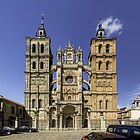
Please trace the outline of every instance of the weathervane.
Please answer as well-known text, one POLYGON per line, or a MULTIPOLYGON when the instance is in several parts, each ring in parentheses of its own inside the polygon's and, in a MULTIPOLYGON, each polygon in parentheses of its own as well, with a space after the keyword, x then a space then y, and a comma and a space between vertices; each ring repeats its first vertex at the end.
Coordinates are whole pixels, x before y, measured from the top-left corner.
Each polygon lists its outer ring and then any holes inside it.
POLYGON ((99 17, 99 25, 102 24, 102 19, 103 18, 99 17))
POLYGON ((45 25, 44 24, 44 14, 42 12, 42 19, 41 24, 45 25))

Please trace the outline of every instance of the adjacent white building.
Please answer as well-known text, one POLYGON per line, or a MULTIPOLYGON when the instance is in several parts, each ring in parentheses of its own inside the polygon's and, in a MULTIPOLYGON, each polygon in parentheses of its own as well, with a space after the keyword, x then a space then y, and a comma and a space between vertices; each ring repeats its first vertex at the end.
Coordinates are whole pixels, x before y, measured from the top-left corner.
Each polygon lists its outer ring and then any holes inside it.
POLYGON ((132 106, 125 107, 120 109, 118 113, 118 118, 120 123, 123 124, 140 124, 140 95, 136 98, 135 98, 132 104, 132 106))

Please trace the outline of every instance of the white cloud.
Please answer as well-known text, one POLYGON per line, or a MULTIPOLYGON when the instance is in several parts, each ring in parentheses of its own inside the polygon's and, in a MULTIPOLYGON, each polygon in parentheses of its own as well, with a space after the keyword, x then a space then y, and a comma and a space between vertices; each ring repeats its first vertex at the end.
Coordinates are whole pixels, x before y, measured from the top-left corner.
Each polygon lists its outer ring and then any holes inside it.
POLYGON ((134 99, 138 97, 139 95, 140 97, 140 83, 136 85, 132 90, 125 92, 121 94, 122 93, 119 93, 119 97, 121 101, 120 104, 119 108, 121 106, 122 107, 130 105, 131 107, 133 100, 134 102, 134 99))
MULTIPOLYGON (((114 18, 111 16, 107 18, 102 20, 102 26, 106 31, 106 33, 107 37, 108 37, 113 34, 116 33, 119 35, 122 33, 123 25, 123 24, 118 18, 114 18)), ((98 27, 97 28, 98 30, 98 27)))
POLYGON ((128 97, 131 99, 133 99, 137 97, 139 94, 140 96, 140 84, 137 84, 133 91, 129 93, 128 97))

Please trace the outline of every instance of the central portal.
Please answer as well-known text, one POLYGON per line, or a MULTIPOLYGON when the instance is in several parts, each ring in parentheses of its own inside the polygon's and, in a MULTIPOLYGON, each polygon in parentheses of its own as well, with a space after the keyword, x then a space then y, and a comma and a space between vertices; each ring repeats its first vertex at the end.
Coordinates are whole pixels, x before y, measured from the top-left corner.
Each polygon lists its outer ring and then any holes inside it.
POLYGON ((68 105, 64 107, 63 110, 63 128, 73 128, 74 126, 74 121, 75 111, 75 107, 71 105, 68 105))
POLYGON ((73 126, 73 118, 70 116, 66 118, 66 128, 72 128, 73 126))

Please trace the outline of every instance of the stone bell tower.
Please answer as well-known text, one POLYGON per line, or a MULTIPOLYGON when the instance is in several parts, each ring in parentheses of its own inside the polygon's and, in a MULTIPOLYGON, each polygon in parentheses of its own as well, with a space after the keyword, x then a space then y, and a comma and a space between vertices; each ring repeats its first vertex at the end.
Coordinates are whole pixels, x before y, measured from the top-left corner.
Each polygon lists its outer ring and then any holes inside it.
POLYGON ((92 106, 93 114, 95 121, 98 120, 102 120, 101 127, 105 127, 104 122, 108 125, 110 120, 116 120, 117 118, 117 82, 116 63, 116 38, 106 39, 105 29, 102 28, 102 24, 99 24, 99 26, 96 34, 96 38, 92 38, 90 44, 90 52, 88 60, 89 62, 89 66, 90 66, 92 70, 91 75, 89 79, 89 81, 91 88, 91 92, 93 95, 93 99, 92 106))
POLYGON ((46 126, 43 127, 48 127, 49 121, 47 111, 48 106, 49 108, 50 96, 50 90, 51 76, 50 69, 52 64, 52 60, 53 58, 50 46, 51 40, 46 34, 46 31, 44 27, 44 18, 42 15, 42 19, 40 27, 39 27, 35 37, 27 37, 26 40, 26 61, 25 80, 25 106, 28 114, 31 118, 31 126, 37 128, 42 127, 42 122, 46 122, 46 126))

